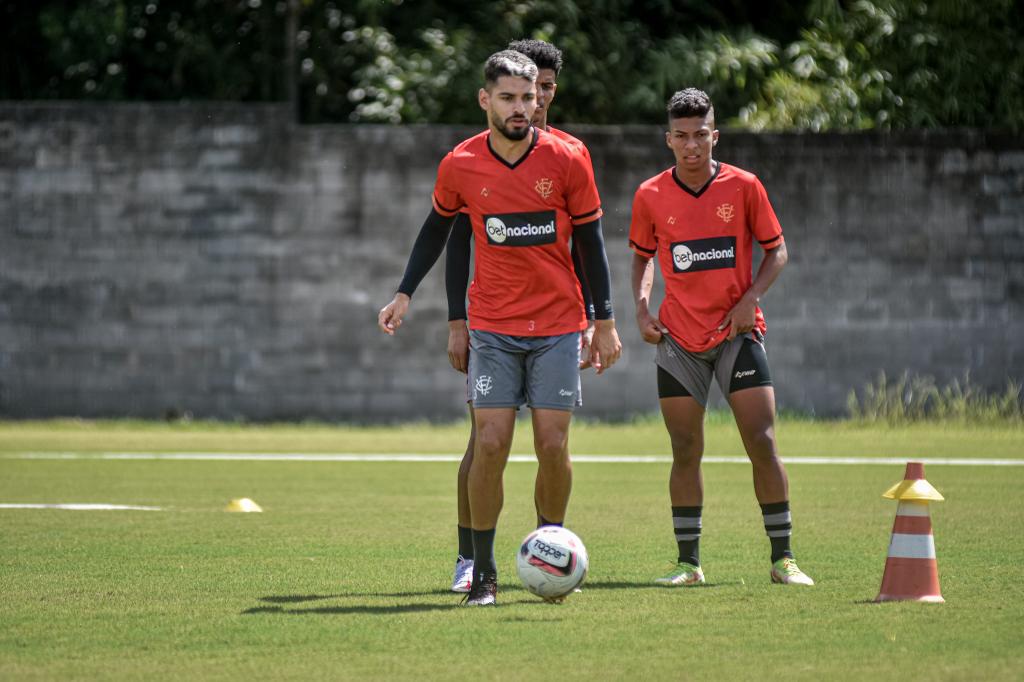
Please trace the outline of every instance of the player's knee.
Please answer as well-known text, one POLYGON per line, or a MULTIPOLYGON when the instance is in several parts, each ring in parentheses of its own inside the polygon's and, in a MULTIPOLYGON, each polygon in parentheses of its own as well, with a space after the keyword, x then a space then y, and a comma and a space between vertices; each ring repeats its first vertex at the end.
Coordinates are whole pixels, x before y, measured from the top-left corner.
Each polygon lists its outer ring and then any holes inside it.
POLYGON ((568 442, 567 434, 560 431, 554 431, 549 433, 538 433, 535 437, 535 447, 540 462, 542 466, 548 465, 559 466, 564 465, 568 460, 568 452, 567 448, 568 442))
POLYGON ((487 458, 499 456, 507 450, 510 444, 509 439, 503 431, 499 429, 494 429, 484 428, 477 431, 474 439, 474 459, 482 457, 487 458))
POLYGON ((751 460, 757 462, 770 462, 776 459, 777 453, 774 431, 771 427, 747 431, 744 435, 744 440, 748 454, 751 460))
POLYGON ((703 452, 703 438, 698 434, 686 432, 670 433, 670 436, 674 463, 685 466, 692 466, 699 465, 703 452))

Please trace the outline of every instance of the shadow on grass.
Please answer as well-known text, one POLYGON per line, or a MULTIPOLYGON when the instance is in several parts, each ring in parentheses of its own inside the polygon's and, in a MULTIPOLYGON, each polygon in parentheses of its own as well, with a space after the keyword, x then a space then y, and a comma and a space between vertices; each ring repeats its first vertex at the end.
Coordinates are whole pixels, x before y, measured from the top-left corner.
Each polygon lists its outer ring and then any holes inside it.
POLYGON ((287 609, 280 606, 264 606, 251 608, 243 611, 242 615, 336 615, 375 614, 380 615, 452 610, 460 607, 458 603, 444 605, 436 604, 417 604, 385 605, 376 606, 370 605, 334 606, 287 609))
MULTIPOLYGON (((248 615, 268 614, 281 615, 335 615, 358 614, 394 614, 418 612, 452 610, 460 607, 462 595, 443 589, 413 592, 358 592, 333 594, 273 595, 260 597, 259 601, 267 605, 250 608, 241 613, 248 615), (358 599, 375 598, 379 599, 429 597, 448 596, 453 598, 453 602, 448 604, 422 604, 370 605, 363 604, 331 606, 313 606, 301 608, 286 608, 282 606, 337 599, 358 599)), ((582 589, 583 593, 606 590, 628 590, 647 589, 664 590, 664 587, 648 582, 608 581, 594 581, 585 583, 582 589)), ((552 606, 529 594, 521 586, 513 585, 500 589, 499 605, 527 604, 531 605, 552 606)), ((687 589, 710 589, 740 583, 721 582, 702 585, 687 589)))
MULTIPOLYGON (((641 582, 607 581, 598 581, 592 582, 588 581, 581 587, 584 592, 592 590, 610 590, 629 589, 631 590, 642 589, 666 590, 679 588, 670 588, 647 581, 641 582)), ((685 591, 696 589, 710 589, 735 585, 740 585, 740 581, 722 581, 718 582, 711 582, 700 585, 685 587, 685 591)))

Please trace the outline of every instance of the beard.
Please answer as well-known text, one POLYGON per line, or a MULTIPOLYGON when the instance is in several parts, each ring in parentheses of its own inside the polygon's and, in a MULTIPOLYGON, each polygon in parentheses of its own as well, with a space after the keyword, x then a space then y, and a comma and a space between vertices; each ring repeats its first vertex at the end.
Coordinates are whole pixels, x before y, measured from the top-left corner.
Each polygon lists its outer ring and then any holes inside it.
POLYGON ((492 114, 491 118, 491 122, 500 134, 510 141, 519 141, 524 139, 531 130, 531 125, 526 118, 520 119, 528 123, 520 129, 511 129, 507 124, 512 118, 502 122, 496 115, 492 114))

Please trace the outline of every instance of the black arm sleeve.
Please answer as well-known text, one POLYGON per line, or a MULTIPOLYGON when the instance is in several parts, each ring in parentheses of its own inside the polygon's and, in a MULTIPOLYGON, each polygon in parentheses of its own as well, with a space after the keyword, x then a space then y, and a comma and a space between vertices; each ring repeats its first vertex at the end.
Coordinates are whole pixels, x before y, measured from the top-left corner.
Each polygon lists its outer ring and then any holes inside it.
POLYGON ((403 277, 398 289, 398 293, 403 293, 411 297, 415 290, 444 250, 454 216, 446 218, 433 208, 424 223, 416 240, 403 277))
POLYGON ((600 218, 594 221, 576 227, 573 234, 573 240, 578 243, 586 279, 592 295, 595 307, 595 319, 601 320, 614 318, 611 297, 610 273, 602 235, 601 222, 600 218))
POLYGON ((445 282, 448 305, 448 320, 467 320, 466 303, 466 294, 469 278, 472 232, 471 222, 468 213, 459 213, 456 218, 447 242, 446 257, 445 282))
POLYGON ((575 273, 579 281, 587 318, 589 320, 595 320, 595 311, 593 301, 583 265, 582 260, 576 239, 572 239, 571 252, 575 273))

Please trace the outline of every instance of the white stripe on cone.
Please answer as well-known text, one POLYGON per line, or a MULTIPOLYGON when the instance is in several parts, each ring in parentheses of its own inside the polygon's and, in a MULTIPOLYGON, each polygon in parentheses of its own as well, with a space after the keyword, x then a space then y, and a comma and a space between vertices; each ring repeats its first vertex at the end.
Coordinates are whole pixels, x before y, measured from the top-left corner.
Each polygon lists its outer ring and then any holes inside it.
POLYGON ((897 512, 897 516, 904 516, 927 517, 930 515, 928 503, 919 501, 901 501, 898 506, 897 512))
POLYGON ((936 559, 936 555, 933 537, 932 535, 907 534, 893 533, 888 553, 888 557, 897 558, 920 559, 936 559))

